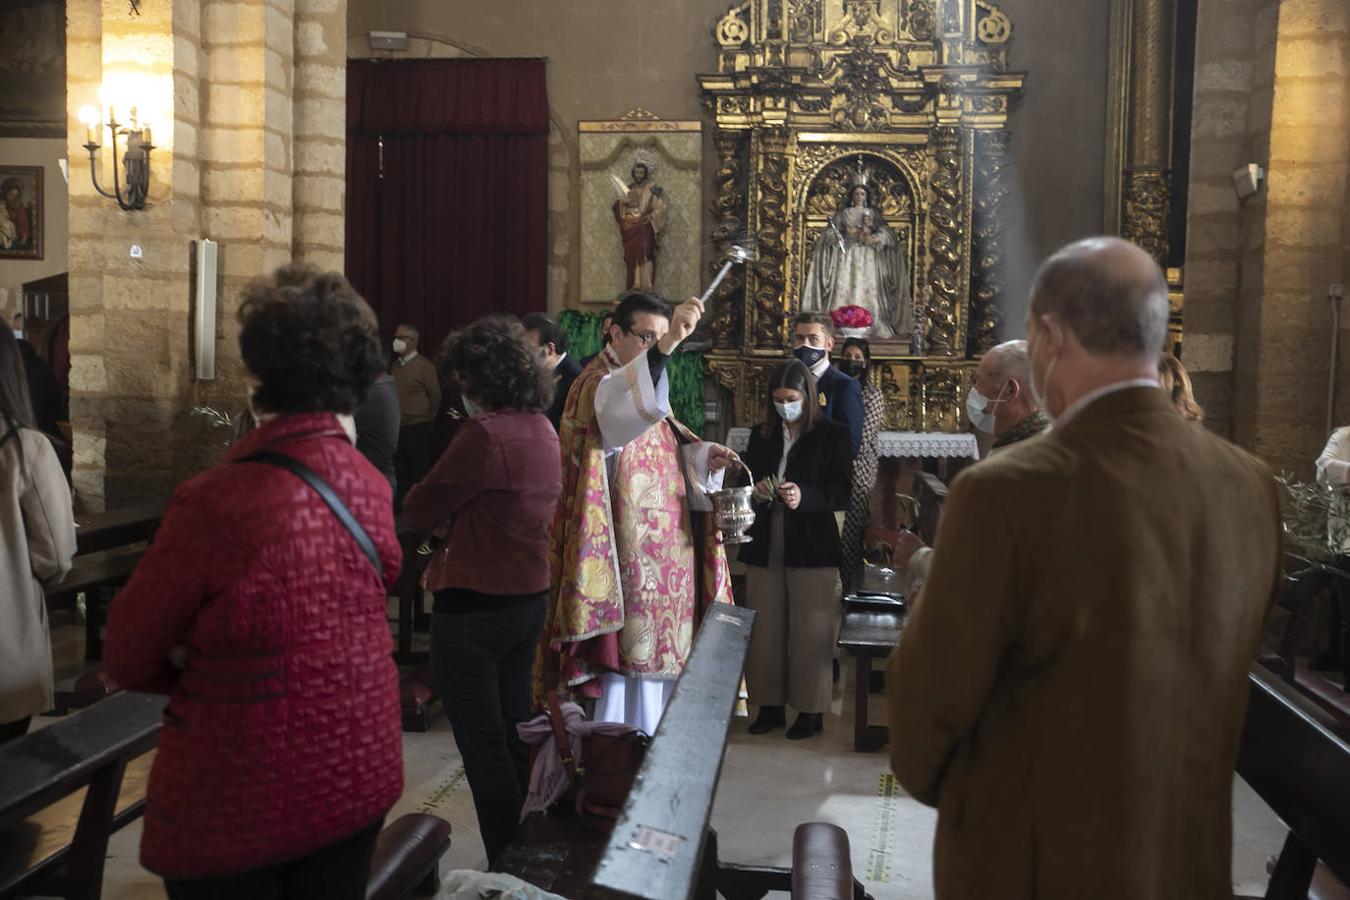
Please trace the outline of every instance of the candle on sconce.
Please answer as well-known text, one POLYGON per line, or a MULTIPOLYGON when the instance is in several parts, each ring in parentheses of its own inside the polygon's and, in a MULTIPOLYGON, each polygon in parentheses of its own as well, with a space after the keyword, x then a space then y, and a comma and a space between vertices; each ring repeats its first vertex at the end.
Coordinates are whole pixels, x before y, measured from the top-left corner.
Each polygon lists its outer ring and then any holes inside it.
POLYGON ((86 144, 94 146, 99 145, 99 113, 91 106, 83 106, 78 113, 78 118, 86 127, 86 144))
POLYGON ((143 128, 141 137, 142 143, 148 146, 152 145, 151 134, 151 129, 148 125, 143 128))

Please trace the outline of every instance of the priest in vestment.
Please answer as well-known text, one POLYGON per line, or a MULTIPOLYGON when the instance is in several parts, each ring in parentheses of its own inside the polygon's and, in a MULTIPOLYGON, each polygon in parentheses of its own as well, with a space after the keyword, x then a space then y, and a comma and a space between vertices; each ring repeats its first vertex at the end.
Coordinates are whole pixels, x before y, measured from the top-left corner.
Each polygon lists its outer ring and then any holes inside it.
POLYGON ((551 605, 536 663, 535 697, 540 703, 549 691, 569 689, 597 699, 595 720, 628 723, 652 734, 688 657, 698 621, 707 602, 732 602, 727 560, 711 520, 709 492, 720 489, 724 470, 736 455, 723 445, 701 441, 671 415, 666 365, 675 348, 695 329, 704 307, 694 298, 673 310, 653 294, 632 291, 621 300, 611 322, 609 343, 575 380, 562 417, 563 488, 550 540, 551 605))

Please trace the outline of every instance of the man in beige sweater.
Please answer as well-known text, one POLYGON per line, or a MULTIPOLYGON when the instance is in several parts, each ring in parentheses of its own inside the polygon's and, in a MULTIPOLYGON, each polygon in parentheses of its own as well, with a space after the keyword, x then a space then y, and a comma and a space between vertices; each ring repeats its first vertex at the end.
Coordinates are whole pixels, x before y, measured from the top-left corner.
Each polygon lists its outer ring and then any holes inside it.
POLYGON ((396 330, 393 346, 395 358, 391 369, 396 382, 400 408, 400 424, 396 463, 397 492, 396 506, 401 505, 402 496, 427 473, 430 467, 432 424, 439 409, 441 390, 436 367, 430 359, 418 353, 419 331, 411 325, 401 324, 396 330))
POLYGON ((1231 898, 1231 795, 1237 747, 1248 695, 1247 675, 1279 575, 1281 532, 1275 485, 1264 463, 1181 418, 1155 380, 1168 314, 1166 282, 1155 262, 1132 243, 1102 237, 1073 244, 1049 258, 1033 284, 1027 325, 1032 386, 1055 428, 964 471, 955 480, 944 509, 927 582, 916 600, 887 676, 892 768, 901 784, 920 801, 939 807, 933 877, 938 900, 1231 898))

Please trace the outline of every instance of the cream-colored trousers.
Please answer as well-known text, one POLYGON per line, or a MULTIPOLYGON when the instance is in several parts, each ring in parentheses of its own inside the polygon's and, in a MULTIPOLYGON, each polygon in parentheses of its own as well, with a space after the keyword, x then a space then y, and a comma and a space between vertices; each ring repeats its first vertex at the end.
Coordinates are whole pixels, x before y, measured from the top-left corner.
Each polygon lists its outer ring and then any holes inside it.
POLYGON ((746 566, 746 603, 756 614, 745 670, 750 702, 756 705, 790 705, 800 713, 825 713, 832 698, 832 664, 840 608, 838 568, 784 568, 781 509, 774 509, 768 567, 746 566))

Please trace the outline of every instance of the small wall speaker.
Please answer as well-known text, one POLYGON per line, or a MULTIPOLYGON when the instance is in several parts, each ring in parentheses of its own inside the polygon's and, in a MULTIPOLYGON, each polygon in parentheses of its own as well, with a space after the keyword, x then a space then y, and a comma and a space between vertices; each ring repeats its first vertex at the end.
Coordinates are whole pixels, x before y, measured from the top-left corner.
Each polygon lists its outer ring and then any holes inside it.
POLYGON ((193 354, 196 380, 213 380, 215 376, 215 341, 217 294, 218 244, 210 239, 197 242, 195 306, 193 322, 193 354))
POLYGON ((1257 193, 1265 176, 1265 170, 1259 165, 1252 162, 1232 172, 1232 177, 1236 193, 1239 199, 1244 199, 1257 193))
POLYGON ((370 31, 368 35, 370 48, 374 50, 385 50, 402 51, 408 48, 408 36, 406 32, 383 31, 370 31))

